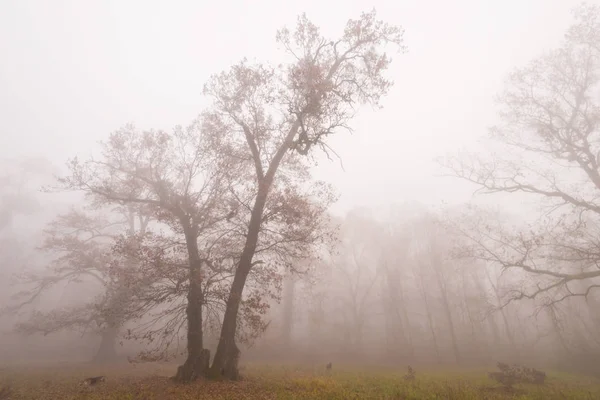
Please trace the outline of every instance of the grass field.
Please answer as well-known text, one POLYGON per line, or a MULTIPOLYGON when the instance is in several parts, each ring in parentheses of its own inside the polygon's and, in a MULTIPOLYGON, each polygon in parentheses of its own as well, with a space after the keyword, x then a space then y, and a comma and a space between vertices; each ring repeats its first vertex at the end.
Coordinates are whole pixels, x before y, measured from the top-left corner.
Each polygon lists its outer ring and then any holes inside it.
POLYGON ((40 400, 99 399, 111 400, 122 399, 158 400, 181 399, 389 399, 537 399, 541 400, 562 399, 600 399, 600 380, 586 377, 549 373, 545 385, 517 385, 512 393, 508 393, 487 377, 486 370, 443 371, 439 370, 417 371, 417 379, 413 384, 402 380, 405 370, 381 369, 361 369, 335 366, 332 372, 326 372, 323 367, 316 368, 269 365, 251 365, 242 369, 244 380, 237 382, 215 382, 199 381, 189 385, 177 385, 167 378, 176 370, 174 365, 161 364, 131 365, 127 364, 118 366, 66 365, 0 368, 0 385, 10 385, 12 393, 7 399, 15 400, 24 399, 40 400), (78 385, 83 378, 105 374, 107 381, 91 388, 78 385))

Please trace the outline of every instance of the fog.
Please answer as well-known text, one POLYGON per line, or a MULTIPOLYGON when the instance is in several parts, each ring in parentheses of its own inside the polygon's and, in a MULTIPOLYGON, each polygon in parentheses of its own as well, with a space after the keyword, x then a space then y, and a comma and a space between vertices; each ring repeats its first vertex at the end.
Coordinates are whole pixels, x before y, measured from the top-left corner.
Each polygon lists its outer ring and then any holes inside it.
POLYGON ((178 380, 188 381, 212 371, 236 380, 239 363, 342 364, 438 367, 484 367, 503 361, 600 377, 599 307, 599 146, 600 7, 569 0, 483 1, 308 1, 283 4, 276 2, 110 1, 94 2, 13 0, 0 4, 0 309, 0 365, 91 361, 176 362, 178 380))

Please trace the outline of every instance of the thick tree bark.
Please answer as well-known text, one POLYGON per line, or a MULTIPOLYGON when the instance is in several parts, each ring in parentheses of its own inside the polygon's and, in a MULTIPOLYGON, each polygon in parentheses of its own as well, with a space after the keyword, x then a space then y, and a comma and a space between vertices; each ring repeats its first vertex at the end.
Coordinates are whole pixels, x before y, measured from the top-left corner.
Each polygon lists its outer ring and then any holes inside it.
POLYGON ((243 126, 247 142, 251 151, 257 175, 258 191, 252 211, 245 243, 230 291, 223 320, 220 338, 210 372, 211 378, 220 376, 230 379, 238 379, 238 372, 230 370, 233 365, 237 366, 240 352, 235 343, 235 337, 237 326, 237 317, 245 283, 252 267, 252 263, 258 241, 266 200, 275 176, 280 164, 288 150, 292 148, 293 140, 300 127, 300 122, 297 118, 292 125, 283 142, 278 149, 270 163, 265 174, 261 160, 253 137, 248 127, 243 126))
POLYGON ((248 276, 252 267, 252 262, 258 240, 262 217, 270 185, 261 183, 252 212, 245 244, 234 278, 230 291, 223 320, 220 338, 210 372, 210 376, 214 378, 221 377, 234 380, 238 378, 237 363, 239 359, 240 352, 235 343, 235 337, 237 326, 237 318, 244 287, 248 276))
MULTIPOLYGON (((220 338, 210 372, 210 376, 213 378, 223 377, 229 379, 235 380, 238 375, 237 371, 233 371, 232 367, 236 365, 235 357, 239 357, 239 353, 235 341, 235 337, 237 326, 237 318, 243 290, 247 278, 248 272, 236 273, 231 288, 223 321, 220 338)), ((242 268, 246 269, 246 265, 252 263, 245 261, 243 265, 241 261, 238 270, 242 268)))
POLYGON ((93 363, 104 363, 113 362, 117 360, 118 356, 116 352, 116 340, 118 335, 118 331, 117 327, 109 326, 101 334, 101 340, 100 345, 96 354, 93 359, 93 363))
POLYGON ((179 382, 187 383, 192 381, 199 377, 206 376, 210 360, 210 352, 203 348, 203 314, 202 310, 203 302, 201 260, 199 256, 196 231, 190 225, 188 221, 182 221, 184 228, 189 259, 189 279, 190 283, 187 297, 188 303, 186 308, 187 324, 187 348, 188 354, 185 363, 178 368, 177 373, 174 379, 179 382))

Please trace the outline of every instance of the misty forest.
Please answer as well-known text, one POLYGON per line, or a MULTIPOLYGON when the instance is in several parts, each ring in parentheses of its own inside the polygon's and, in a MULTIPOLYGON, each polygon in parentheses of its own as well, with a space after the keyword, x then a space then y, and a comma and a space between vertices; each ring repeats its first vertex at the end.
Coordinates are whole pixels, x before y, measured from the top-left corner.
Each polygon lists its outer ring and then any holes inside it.
MULTIPOLYGON (((457 92, 476 81, 464 82, 445 65, 463 65, 448 49, 446 61, 402 70, 404 61, 427 45, 416 40, 413 48, 410 17, 394 17, 365 2, 357 15, 342 8, 316 22, 308 11, 275 23, 281 28, 267 33, 264 53, 242 43, 232 51, 218 36, 190 38, 201 63, 219 50, 220 62, 205 61, 213 69, 190 84, 190 118, 173 122, 116 98, 120 112, 108 124, 96 122, 113 111, 91 102, 97 120, 86 121, 56 104, 67 92, 23 92, 8 84, 15 76, 46 68, 39 57, 35 69, 3 58, 0 80, 2 107, 2 134, 29 151, 0 145, 0 399, 505 399, 600 399, 600 5, 573 3, 558 23, 545 26, 546 42, 499 67, 491 95, 464 101, 452 119, 432 109, 413 118, 410 125, 395 123, 429 102, 452 103, 440 81, 450 81, 457 92), (421 168, 401 161, 407 157, 426 159, 436 193, 388 197, 369 185, 393 186, 421 168), (64 120, 81 140, 51 138, 51 121, 64 120), (363 157, 370 149, 383 161, 385 176, 369 158, 349 173, 344 166, 363 157), (17 113, 39 122, 39 131, 19 134, 17 113), (464 121, 476 114, 484 126, 467 139, 452 132, 472 129, 464 121), (418 153, 438 140, 427 132, 435 129, 448 145, 435 153, 418 153), (44 96, 49 110, 38 116, 26 96, 44 96), (361 180, 350 175, 349 193, 334 176, 363 173, 361 180), (414 95, 405 86, 418 79, 424 83, 414 95), (479 113, 475 103, 493 104, 492 112, 479 113), (403 138, 401 142, 376 141, 385 135, 403 138)), ((9 34, 2 42, 27 50, 31 39, 9 34)), ((18 8, 16 0, 0 6, 9 16, 18 8)), ((45 53, 49 64, 66 55, 45 53)), ((451 48, 440 29, 435 40, 451 48)), ((177 109, 176 92, 165 104, 177 109)), ((155 62, 171 57, 154 51, 155 62)), ((186 64, 184 58, 160 65, 186 64)), ((236 29, 234 19, 224 29, 236 29)), ((72 101, 92 102, 87 96, 72 101)), ((142 42, 154 46, 150 36, 142 42)))

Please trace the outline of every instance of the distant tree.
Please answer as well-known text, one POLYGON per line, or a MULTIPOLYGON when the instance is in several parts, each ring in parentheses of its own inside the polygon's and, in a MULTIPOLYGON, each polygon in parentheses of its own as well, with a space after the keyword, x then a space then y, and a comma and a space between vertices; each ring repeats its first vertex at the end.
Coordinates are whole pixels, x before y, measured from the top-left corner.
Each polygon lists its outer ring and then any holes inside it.
MULTIPOLYGON (((18 159, 0 159, 0 305, 9 304, 13 288, 13 275, 19 271, 25 266, 36 262, 37 252, 33 251, 35 247, 39 242, 40 231, 49 216, 49 212, 56 213, 56 204, 50 204, 46 201, 42 201, 39 191, 40 186, 52 180, 52 175, 55 171, 52 165, 44 159, 32 158, 22 158, 18 159)), ((3 315, 4 322, 8 325, 12 323, 10 315, 3 315)))
POLYGON ((13 298, 15 302, 7 309, 18 310, 32 303, 58 284, 67 282, 71 284, 87 284, 91 293, 98 293, 95 297, 80 304, 46 312, 35 310, 27 321, 19 323, 16 328, 19 333, 30 334, 42 333, 44 335, 63 330, 79 330, 83 332, 93 332, 100 335, 101 343, 93 361, 99 362, 115 360, 117 356, 115 347, 119 333, 125 323, 144 313, 147 309, 144 302, 140 302, 141 294, 151 283, 153 277, 140 271, 134 261, 114 251, 114 246, 123 237, 131 239, 144 236, 150 217, 136 213, 134 209, 124 209, 116 213, 116 218, 111 218, 100 213, 72 210, 68 213, 57 217, 50 225, 46 232, 44 243, 41 249, 54 259, 48 267, 39 272, 25 271, 20 274, 20 283, 28 285, 27 289, 16 294, 13 298))
POLYGON ((294 304, 296 288, 296 277, 291 273, 287 273, 284 279, 283 296, 282 329, 282 347, 285 349, 289 349, 292 343, 292 335, 294 316, 294 304))
POLYGON ((390 346, 387 350, 388 356, 393 354, 404 359, 414 360, 413 330, 412 326, 413 320, 409 315, 410 301, 407 297, 407 290, 411 285, 408 273, 413 262, 410 256, 410 251, 412 244, 412 233, 408 226, 406 219, 392 212, 382 224, 381 239, 382 254, 379 262, 383 277, 382 282, 382 298, 385 312, 384 316, 387 320, 388 340, 390 346))
POLYGON ((378 262, 381 257, 381 246, 376 243, 381 240, 381 227, 366 214, 362 214, 359 210, 354 210, 348 214, 341 228, 340 243, 333 250, 330 259, 333 277, 337 290, 332 288, 335 296, 333 300, 337 307, 338 313, 343 319, 342 329, 344 330, 343 334, 348 340, 353 353, 358 356, 363 355, 364 336, 367 332, 368 320, 372 317, 374 300, 377 296, 376 284, 379 280, 383 272, 378 262))
MULTIPOLYGON (((245 241, 228 298, 219 342, 211 370, 213 376, 236 377, 239 354, 235 341, 239 308, 247 278, 255 265, 254 259, 264 228, 266 206, 278 192, 272 190, 278 179, 292 182, 306 170, 305 161, 297 156, 309 154, 315 146, 330 152, 325 139, 341 128, 348 129, 348 123, 354 115, 358 104, 367 103, 377 106, 381 97, 386 94, 392 83, 382 76, 391 61, 381 50, 382 46, 391 43, 403 48, 403 31, 377 20, 374 12, 363 14, 360 19, 349 21, 341 38, 333 41, 323 37, 316 26, 303 15, 299 18, 295 33, 283 28, 277 35, 277 41, 283 45, 292 62, 274 68, 266 65, 250 65, 244 61, 234 66, 228 71, 214 76, 206 86, 205 93, 214 99, 213 108, 203 116, 206 126, 228 138, 233 153, 251 161, 253 165, 250 208, 250 216, 245 229, 245 241)), ((299 210, 296 219, 313 218, 299 210)))
POLYGON ((508 296, 508 302, 519 299, 539 299, 549 306, 570 297, 586 297, 595 289, 600 288, 600 258, 598 250, 600 219, 600 105, 598 94, 600 87, 600 9, 597 5, 583 5, 575 9, 576 23, 568 29, 562 46, 547 53, 509 75, 504 93, 499 99, 502 123, 491 130, 491 136, 497 146, 495 155, 454 157, 445 163, 453 175, 473 183, 484 193, 521 193, 537 197, 545 212, 539 219, 525 226, 509 226, 496 218, 489 219, 477 210, 456 226, 471 240, 471 245, 462 249, 464 254, 499 265, 505 270, 520 271, 531 287, 515 287, 508 296))
POLYGON ((453 311, 456 307, 451 304, 452 278, 457 273, 448 262, 447 256, 450 245, 449 237, 446 231, 440 228, 436 217, 432 215, 423 215, 419 221, 419 230, 421 242, 419 245, 420 254, 419 255, 421 268, 427 268, 431 273, 432 279, 440 294, 440 300, 442 307, 442 312, 446 320, 448 327, 447 331, 449 335, 454 358, 457 363, 461 362, 462 358, 458 343, 458 337, 455 319, 453 311))
POLYGON ((47 161, 43 159, 29 158, 17 160, 0 160, 2 171, 0 175, 0 232, 11 224, 15 216, 20 215, 27 215, 40 211, 41 205, 40 205, 35 192, 40 188, 35 185, 43 183, 54 171, 53 166, 47 161))

